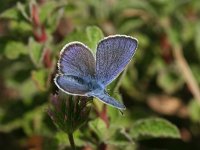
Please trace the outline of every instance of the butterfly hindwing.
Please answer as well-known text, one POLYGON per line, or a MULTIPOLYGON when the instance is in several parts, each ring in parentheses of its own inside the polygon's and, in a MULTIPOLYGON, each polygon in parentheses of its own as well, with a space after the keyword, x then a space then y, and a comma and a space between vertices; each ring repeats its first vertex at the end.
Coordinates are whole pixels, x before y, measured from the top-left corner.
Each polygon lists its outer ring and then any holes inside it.
POLYGON ((92 95, 97 98, 104 103, 116 108, 121 109, 122 110, 127 108, 121 103, 108 95, 106 92, 103 91, 95 94, 92 95))
POLYGON ((58 62, 58 65, 59 71, 61 74, 72 75, 80 77, 83 77, 94 76, 95 72, 95 60, 93 55, 89 49, 83 44, 79 42, 72 42, 72 43, 65 45, 63 49, 61 50, 60 54, 60 58, 58 62))
POLYGON ((79 77, 70 75, 65 75, 59 74, 61 75, 57 75, 54 79, 54 81, 58 88, 62 90, 63 92, 74 95, 80 95, 85 96, 89 92, 89 88, 87 82, 83 79, 79 77))

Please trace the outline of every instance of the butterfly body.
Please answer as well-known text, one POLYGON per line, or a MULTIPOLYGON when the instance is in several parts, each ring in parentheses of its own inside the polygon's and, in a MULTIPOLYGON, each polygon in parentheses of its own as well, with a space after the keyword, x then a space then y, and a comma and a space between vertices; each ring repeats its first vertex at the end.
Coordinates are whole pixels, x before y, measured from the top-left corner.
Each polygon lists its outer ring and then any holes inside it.
POLYGON ((137 40, 131 37, 123 35, 117 35, 115 36, 110 36, 100 41, 97 47, 96 60, 94 56, 87 46, 79 42, 73 42, 65 45, 60 54, 60 58, 58 62, 58 66, 59 72, 56 76, 54 80, 57 87, 66 93, 73 95, 88 96, 92 96, 97 98, 101 101, 116 108, 121 109, 125 109, 125 106, 117 101, 113 98, 108 95, 106 91, 106 86, 112 82, 124 69, 131 59, 134 54, 137 47, 137 40))

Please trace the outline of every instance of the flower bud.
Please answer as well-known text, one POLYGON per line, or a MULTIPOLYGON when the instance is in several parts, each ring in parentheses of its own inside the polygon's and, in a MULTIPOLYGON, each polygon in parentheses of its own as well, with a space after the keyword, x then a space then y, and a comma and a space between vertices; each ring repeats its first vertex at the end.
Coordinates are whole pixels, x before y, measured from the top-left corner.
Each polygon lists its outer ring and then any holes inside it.
POLYGON ((81 126, 87 121, 89 114, 91 106, 87 104, 89 104, 91 99, 87 97, 73 96, 64 94, 60 92, 59 93, 58 95, 52 95, 51 98, 50 102, 51 104, 47 112, 57 127, 67 133, 72 133, 81 126))

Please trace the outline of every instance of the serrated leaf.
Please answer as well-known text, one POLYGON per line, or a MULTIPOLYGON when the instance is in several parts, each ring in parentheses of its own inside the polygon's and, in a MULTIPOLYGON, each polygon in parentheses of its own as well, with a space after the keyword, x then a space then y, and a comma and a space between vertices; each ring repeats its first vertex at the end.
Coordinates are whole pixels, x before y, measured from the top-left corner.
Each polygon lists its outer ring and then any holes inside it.
POLYGON ((88 39, 88 47, 90 47, 94 54, 96 53, 96 49, 97 45, 101 39, 103 39, 104 36, 103 33, 100 28, 99 28, 95 26, 91 26, 86 28, 86 32, 88 39))
POLYGON ((11 41, 7 43, 5 49, 4 53, 7 58, 10 59, 16 59, 22 54, 26 54, 27 52, 27 48, 23 43, 14 41, 11 41))
POLYGON ((158 118, 151 118, 147 119, 142 119, 135 122, 132 128, 130 133, 133 138, 137 140, 143 139, 154 138, 180 138, 180 134, 178 128, 174 125, 168 121, 164 119, 158 118))

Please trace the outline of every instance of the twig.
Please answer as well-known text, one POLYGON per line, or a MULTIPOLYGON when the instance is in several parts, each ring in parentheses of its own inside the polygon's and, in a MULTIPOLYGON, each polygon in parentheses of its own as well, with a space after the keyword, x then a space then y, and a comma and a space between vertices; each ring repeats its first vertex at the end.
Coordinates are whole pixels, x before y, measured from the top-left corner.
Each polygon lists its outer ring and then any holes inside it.
POLYGON ((185 79, 186 83, 190 89, 193 95, 200 105, 200 89, 198 85, 198 83, 194 77, 190 68, 188 64, 183 55, 182 51, 182 47, 179 45, 177 45, 173 47, 173 54, 176 60, 179 67, 180 67, 180 71, 181 71, 183 76, 185 79))

